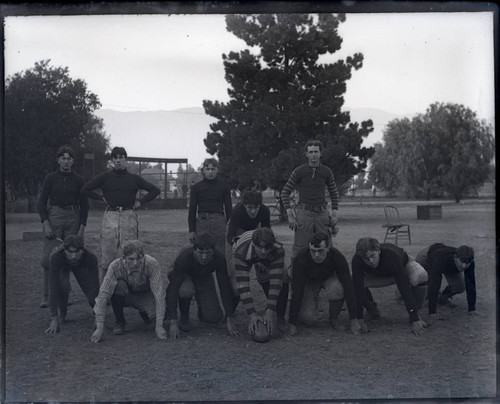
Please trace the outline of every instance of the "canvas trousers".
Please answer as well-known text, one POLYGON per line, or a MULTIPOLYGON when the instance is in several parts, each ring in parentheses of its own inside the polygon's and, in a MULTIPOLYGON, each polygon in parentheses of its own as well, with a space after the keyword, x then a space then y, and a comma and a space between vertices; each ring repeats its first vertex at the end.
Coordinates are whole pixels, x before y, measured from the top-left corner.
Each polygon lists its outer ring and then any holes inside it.
POLYGON ((138 239, 138 217, 135 210, 126 210, 124 211, 106 211, 103 216, 101 232, 101 245, 100 280, 101 284, 108 267, 113 261, 121 256, 124 243, 129 240, 134 240, 138 239))

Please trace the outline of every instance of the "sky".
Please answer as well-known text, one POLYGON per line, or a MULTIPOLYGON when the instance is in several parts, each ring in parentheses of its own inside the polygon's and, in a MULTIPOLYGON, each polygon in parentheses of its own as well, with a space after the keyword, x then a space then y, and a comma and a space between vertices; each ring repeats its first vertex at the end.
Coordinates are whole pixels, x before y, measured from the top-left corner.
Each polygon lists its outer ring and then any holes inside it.
MULTIPOLYGON (((98 95, 103 108, 121 111, 141 111, 172 110, 189 107, 201 106, 204 99, 224 102, 229 101, 221 54, 248 48, 244 42, 225 30, 224 14, 165 15, 28 16, 7 16, 4 25, 5 45, 4 52, 6 76, 31 68, 37 60, 50 59, 52 66, 68 66, 70 77, 85 79, 89 90, 98 95)), ((391 113, 404 115, 422 113, 433 102, 450 102, 463 104, 477 112, 478 118, 494 122, 494 79, 493 12, 450 12, 446 13, 348 13, 346 21, 338 29, 344 43, 340 51, 322 58, 325 62, 339 60, 358 52, 364 55, 363 68, 352 72, 352 78, 347 83, 344 108, 377 108, 391 113)))

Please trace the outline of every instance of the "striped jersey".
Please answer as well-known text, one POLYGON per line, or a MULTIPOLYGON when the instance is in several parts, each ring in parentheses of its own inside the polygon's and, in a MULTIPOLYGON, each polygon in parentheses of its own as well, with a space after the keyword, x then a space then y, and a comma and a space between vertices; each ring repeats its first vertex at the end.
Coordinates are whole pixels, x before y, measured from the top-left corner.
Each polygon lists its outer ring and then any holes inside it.
POLYGON ((266 309, 276 311, 276 304, 282 284, 282 279, 284 267, 284 250, 280 243, 276 243, 274 247, 264 259, 258 257, 255 251, 252 241, 252 237, 253 231, 249 231, 242 234, 238 240, 234 252, 234 256, 236 275, 236 280, 238 287, 238 292, 242 302, 248 315, 256 313, 254 302, 250 288, 250 270, 254 268, 259 282, 269 282, 270 286, 267 300, 266 309))

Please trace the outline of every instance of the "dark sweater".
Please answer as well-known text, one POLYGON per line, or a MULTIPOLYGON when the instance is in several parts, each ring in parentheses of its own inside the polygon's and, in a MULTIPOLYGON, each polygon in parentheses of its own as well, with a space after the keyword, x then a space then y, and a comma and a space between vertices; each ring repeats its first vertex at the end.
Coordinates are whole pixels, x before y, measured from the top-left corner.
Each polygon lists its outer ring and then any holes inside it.
POLYGON ((38 211, 42 222, 48 219, 48 205, 57 206, 80 205, 80 224, 86 225, 88 214, 89 205, 86 197, 80 193, 84 183, 84 179, 73 171, 69 172, 63 172, 59 170, 47 175, 43 182, 42 189, 38 202, 38 211))
POLYGON ((301 250, 295 258, 293 269, 292 286, 292 296, 289 313, 289 323, 295 325, 297 321, 303 297, 305 285, 317 282, 322 282, 329 278, 333 273, 337 274, 339 280, 343 287, 350 318, 355 319, 357 314, 356 309, 356 298, 347 260, 337 248, 331 248, 327 255, 326 259, 320 264, 315 263, 312 258, 308 247, 301 250))
POLYGON ((246 231, 257 229, 258 226, 270 228, 270 211, 268 207, 262 204, 260 206, 258 214, 255 218, 250 218, 243 203, 241 202, 233 207, 231 217, 228 223, 228 228, 226 236, 227 241, 229 244, 233 244, 233 238, 246 231))
MULTIPOLYGON (((430 264, 428 273, 429 277, 428 284, 428 302, 429 314, 436 313, 437 302, 443 274, 458 274, 459 272, 455 265, 454 256, 457 248, 439 244, 430 246, 427 254, 428 260, 430 264)), ((474 259, 469 266, 464 272, 464 277, 466 293, 469 311, 475 311, 476 295, 475 268, 474 259)))
POLYGON ((281 193, 281 197, 286 209, 290 209, 290 195, 293 189, 297 189, 299 194, 299 204, 320 205, 326 205, 325 192, 325 186, 330 194, 332 209, 338 211, 339 195, 338 190, 335 183, 334 176, 330 168, 321 164, 317 167, 312 167, 307 164, 303 164, 293 170, 281 193))
POLYGON ((399 291, 402 297, 410 317, 411 322, 419 320, 416 304, 412 293, 409 278, 407 273, 404 269, 408 261, 408 256, 404 250, 392 244, 385 243, 380 245, 381 250, 379 263, 376 268, 372 268, 364 263, 361 255, 357 253, 352 257, 352 275, 356 295, 358 319, 363 319, 364 274, 366 272, 376 276, 389 276, 394 277, 399 291))
POLYGON ((166 293, 167 307, 170 319, 177 319, 177 302, 179 294, 179 289, 186 276, 190 277, 196 290, 206 282, 212 279, 212 273, 215 271, 222 301, 225 311, 227 317, 233 315, 233 305, 232 301, 233 293, 231 284, 228 275, 226 261, 224 255, 215 249, 212 261, 206 265, 200 265, 195 259, 193 253, 193 247, 185 247, 175 259, 173 271, 169 275, 169 282, 166 293))
POLYGON ((229 188, 219 179, 209 180, 205 178, 203 180, 195 184, 191 190, 189 206, 188 219, 189 232, 196 232, 196 217, 197 213, 214 213, 225 214, 226 222, 230 218, 232 211, 232 202, 229 188))
POLYGON ((73 265, 68 262, 63 247, 52 254, 50 258, 49 280, 50 284, 49 291, 49 297, 51 316, 57 316, 58 312, 57 310, 58 306, 60 287, 59 278, 60 280, 60 273, 64 271, 73 273, 83 291, 87 296, 92 307, 99 292, 98 263, 97 257, 92 253, 87 250, 84 251, 78 265, 73 265))
POLYGON ((99 200, 104 196, 109 206, 133 207, 137 192, 142 189, 147 191, 147 194, 142 197, 139 201, 141 205, 155 199, 160 193, 160 189, 138 175, 130 173, 126 170, 113 170, 106 172, 100 174, 83 186, 81 193, 92 199, 99 200), (99 188, 102 190, 102 195, 94 191, 99 188))

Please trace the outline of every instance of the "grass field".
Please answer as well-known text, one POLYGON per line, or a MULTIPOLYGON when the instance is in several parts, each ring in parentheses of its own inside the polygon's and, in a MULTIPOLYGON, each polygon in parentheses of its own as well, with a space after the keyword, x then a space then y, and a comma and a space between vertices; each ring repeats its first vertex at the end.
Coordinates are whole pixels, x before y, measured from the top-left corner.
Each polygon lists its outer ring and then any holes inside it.
MULTIPOLYGON (((486 402, 496 395, 496 265, 495 204, 487 201, 467 201, 463 204, 443 203, 443 220, 417 220, 415 202, 398 203, 402 219, 411 226, 412 244, 401 243, 410 255, 437 241, 456 246, 466 243, 474 247, 476 254, 478 301, 478 317, 468 316, 465 295, 455 296, 456 309, 440 308, 445 320, 432 322, 424 309, 422 316, 431 325, 426 334, 418 337, 411 334, 405 309, 394 302, 394 287, 375 289, 374 296, 382 310, 382 319, 369 321, 370 333, 358 337, 329 328, 324 301, 318 313, 318 324, 312 327, 299 327, 299 336, 291 337, 285 332, 266 344, 253 343, 245 333, 247 318, 240 304, 234 320, 241 334, 237 339, 226 335, 224 327, 211 327, 199 322, 192 309, 193 331, 182 334, 178 341, 161 341, 156 339, 153 331, 145 329, 136 311, 126 311, 128 333, 123 336, 111 335, 114 319, 110 307, 107 314, 104 340, 96 345, 89 343, 92 326, 92 314, 76 282, 72 282, 74 304, 69 308, 68 321, 57 336, 45 336, 44 331, 49 321, 49 312, 38 308, 42 287, 42 272, 40 266, 41 240, 22 241, 23 233, 40 231, 41 227, 36 214, 11 214, 6 216, 6 324, 5 347, 6 401, 144 401, 263 400, 400 399, 479 398, 486 402)), ((148 252, 166 266, 171 264, 179 250, 187 244, 187 211, 145 211, 140 211, 140 231, 148 252)), ((385 220, 381 203, 340 204, 340 231, 333 243, 351 261, 357 239, 366 236, 378 237, 382 242, 385 231, 381 226, 385 220)), ((86 246, 98 254, 101 212, 91 212, 86 232, 86 246)), ((293 239, 292 232, 283 224, 273 227, 289 256, 293 239)), ((344 310, 340 318, 347 323, 348 317, 344 310)))

